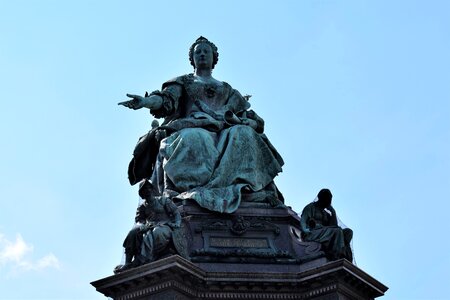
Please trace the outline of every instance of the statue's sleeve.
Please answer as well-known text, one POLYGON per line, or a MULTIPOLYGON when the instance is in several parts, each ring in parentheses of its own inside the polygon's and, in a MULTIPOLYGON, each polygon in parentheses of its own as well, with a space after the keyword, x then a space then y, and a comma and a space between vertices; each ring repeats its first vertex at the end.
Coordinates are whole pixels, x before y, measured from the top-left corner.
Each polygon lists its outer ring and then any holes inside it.
POLYGON ((170 116, 174 114, 178 111, 179 101, 183 93, 183 84, 182 79, 176 78, 171 80, 164 83, 162 87, 161 91, 155 91, 150 94, 161 96, 162 100, 162 106, 158 109, 150 110, 151 114, 156 118, 160 118, 170 116))
POLYGON ((254 129, 259 133, 264 133, 264 120, 256 114, 253 110, 249 110, 250 106, 251 106, 247 99, 241 95, 239 91, 235 89, 231 88, 230 84, 224 83, 227 89, 229 94, 227 103, 223 109, 224 111, 228 110, 233 112, 239 117, 251 119, 256 121, 257 127, 254 129))
POLYGON ((303 209, 301 216, 300 225, 300 230, 304 233, 310 230, 308 225, 307 224, 308 220, 312 217, 312 206, 313 205, 309 204, 303 209))

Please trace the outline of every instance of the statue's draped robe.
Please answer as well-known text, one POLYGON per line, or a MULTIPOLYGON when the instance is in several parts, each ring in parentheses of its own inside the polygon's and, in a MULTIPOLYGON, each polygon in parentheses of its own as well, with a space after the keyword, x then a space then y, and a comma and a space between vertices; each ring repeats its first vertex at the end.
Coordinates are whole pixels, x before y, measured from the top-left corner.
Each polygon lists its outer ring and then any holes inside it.
POLYGON ((149 174, 155 190, 155 194, 168 196, 175 199, 193 199, 201 206, 213 211, 231 213, 238 208, 243 195, 263 195, 259 197, 247 197, 253 201, 266 201, 267 195, 274 192, 273 178, 282 170, 283 160, 262 132, 263 128, 254 129, 246 125, 230 125, 223 121, 225 112, 230 111, 241 117, 250 107, 248 101, 236 90, 232 89, 230 85, 224 82, 217 84, 194 81, 194 76, 191 74, 178 77, 163 84, 162 91, 157 93, 163 98, 163 106, 159 109, 150 112, 157 117, 165 117, 163 124, 140 140, 135 150, 134 157, 129 170, 130 182, 134 183, 149 174), (166 137, 161 139, 157 149, 151 140, 164 132, 166 137), (149 154, 156 155, 156 159, 148 158, 149 154))

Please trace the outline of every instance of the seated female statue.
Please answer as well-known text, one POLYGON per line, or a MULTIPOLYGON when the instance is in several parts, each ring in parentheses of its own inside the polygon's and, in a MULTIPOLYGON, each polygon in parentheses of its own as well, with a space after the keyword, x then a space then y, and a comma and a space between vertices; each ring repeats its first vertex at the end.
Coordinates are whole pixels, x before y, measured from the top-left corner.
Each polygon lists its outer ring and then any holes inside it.
POLYGON ((264 122, 250 107, 248 100, 249 96, 245 97, 227 83, 218 80, 212 77, 212 71, 218 60, 218 51, 216 46, 204 37, 199 37, 189 49, 189 58, 195 73, 177 77, 164 83, 161 90, 143 96, 127 94, 132 100, 118 103, 132 109, 148 108, 156 118, 165 118, 163 124, 153 129, 139 140, 134 152, 134 157, 130 164, 129 171, 130 184, 134 184, 149 177, 154 187, 154 194, 168 197, 177 201, 188 199, 196 201, 200 206, 213 211, 231 213, 237 209, 242 199, 249 201, 268 202, 275 205, 282 201, 282 197, 273 182, 274 177, 282 170, 283 160, 263 133, 264 129, 264 122))

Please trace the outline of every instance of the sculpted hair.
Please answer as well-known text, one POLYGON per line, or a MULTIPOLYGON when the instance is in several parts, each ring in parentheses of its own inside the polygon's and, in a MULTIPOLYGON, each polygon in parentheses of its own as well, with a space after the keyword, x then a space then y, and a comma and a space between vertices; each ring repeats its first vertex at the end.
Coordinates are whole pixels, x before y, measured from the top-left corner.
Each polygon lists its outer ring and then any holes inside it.
POLYGON ((189 50, 189 57, 190 63, 195 69, 195 66, 193 58, 193 54, 195 46, 199 44, 204 43, 208 44, 211 48, 213 52, 213 59, 212 68, 213 70, 216 64, 217 64, 219 55, 218 50, 218 49, 215 44, 211 42, 206 38, 202 36, 200 36, 191 46, 189 50))

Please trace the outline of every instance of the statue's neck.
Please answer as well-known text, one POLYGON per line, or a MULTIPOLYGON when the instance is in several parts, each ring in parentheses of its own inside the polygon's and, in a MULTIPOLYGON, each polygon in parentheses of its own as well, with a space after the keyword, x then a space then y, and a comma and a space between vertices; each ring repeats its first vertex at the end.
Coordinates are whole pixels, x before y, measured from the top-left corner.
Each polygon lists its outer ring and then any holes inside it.
POLYGON ((201 77, 205 79, 211 79, 212 77, 212 70, 210 69, 205 69, 201 68, 203 69, 195 69, 194 73, 195 75, 196 76, 201 77))

